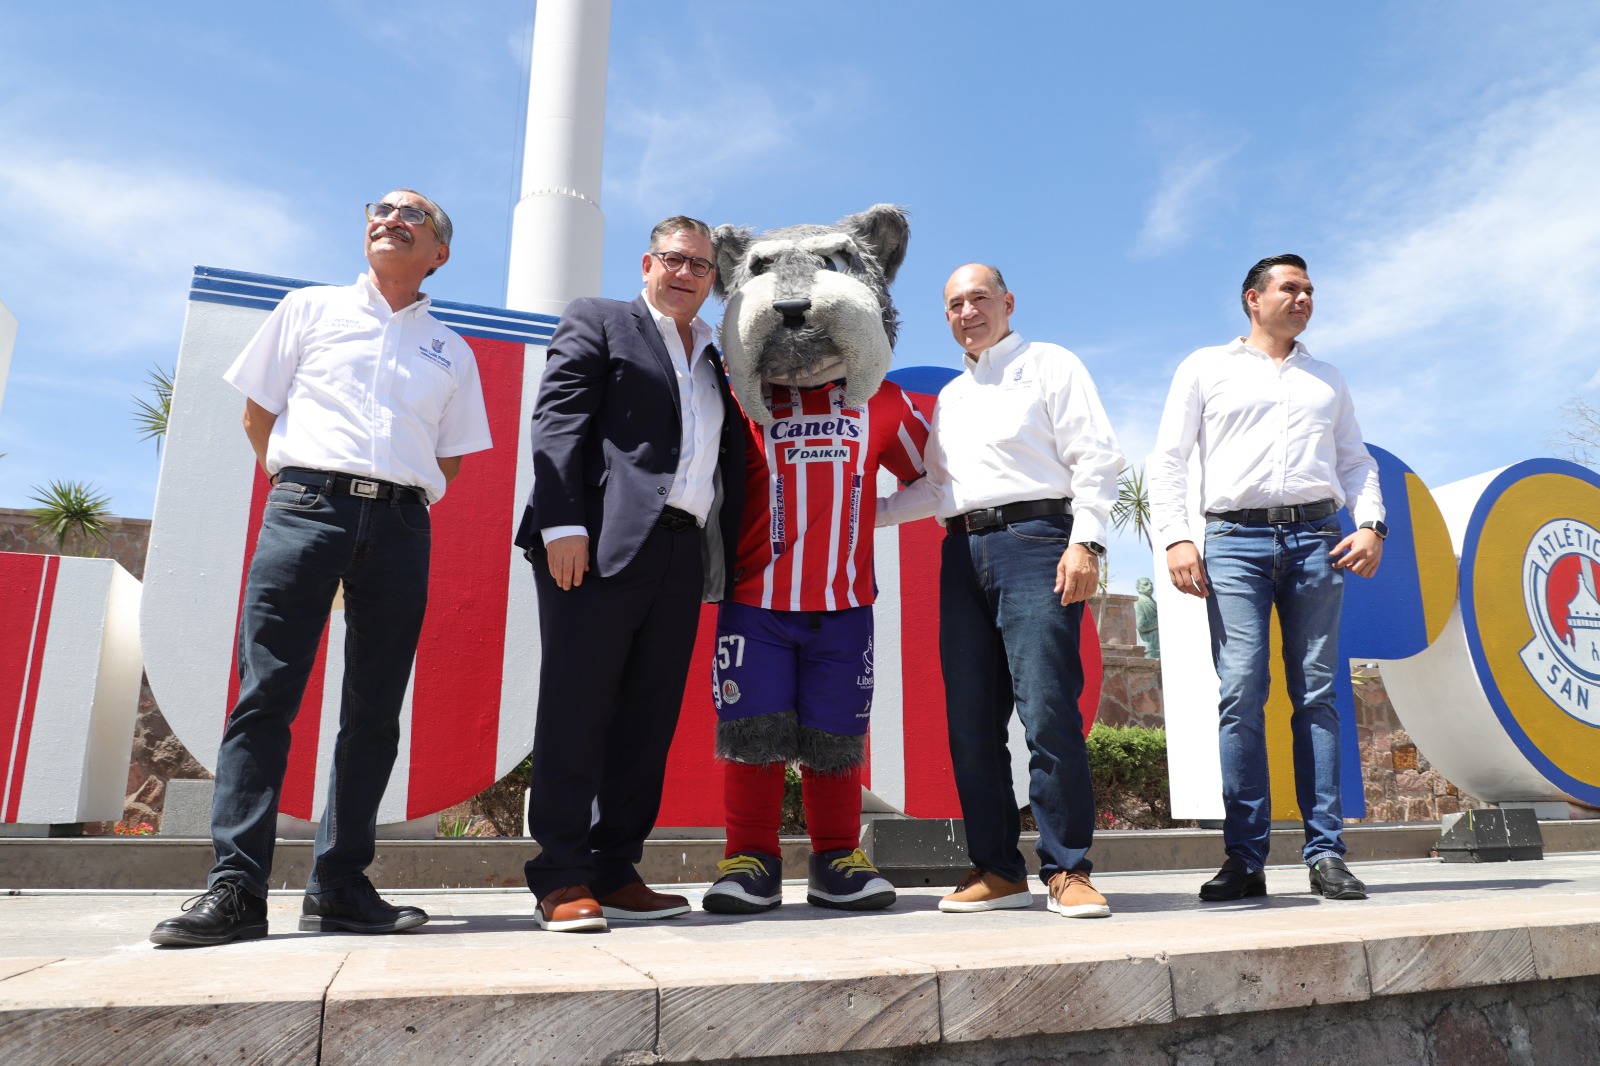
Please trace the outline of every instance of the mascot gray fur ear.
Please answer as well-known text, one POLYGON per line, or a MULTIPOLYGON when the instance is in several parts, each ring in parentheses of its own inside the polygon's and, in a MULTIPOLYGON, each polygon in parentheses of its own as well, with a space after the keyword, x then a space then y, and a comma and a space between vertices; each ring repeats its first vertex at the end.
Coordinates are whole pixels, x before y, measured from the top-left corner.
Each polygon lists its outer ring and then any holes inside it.
POLYGON ((862 241, 872 248, 883 271, 885 284, 892 282, 905 258, 909 239, 908 211, 894 204, 877 204, 865 211, 840 220, 839 227, 851 231, 862 241))
POLYGON ((720 298, 725 298, 730 290, 738 285, 733 281, 737 276, 742 262, 751 242, 752 230, 723 223, 712 230, 713 259, 716 270, 713 292, 720 298))

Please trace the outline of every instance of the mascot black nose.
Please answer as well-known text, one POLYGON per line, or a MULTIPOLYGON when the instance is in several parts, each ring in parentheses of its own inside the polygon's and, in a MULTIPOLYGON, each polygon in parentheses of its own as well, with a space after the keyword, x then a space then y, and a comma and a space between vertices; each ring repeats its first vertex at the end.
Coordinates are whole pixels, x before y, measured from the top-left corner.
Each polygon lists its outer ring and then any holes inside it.
POLYGON ((813 304, 809 298, 798 298, 774 301, 772 306, 783 316, 785 326, 792 328, 798 328, 803 325, 804 316, 813 304))

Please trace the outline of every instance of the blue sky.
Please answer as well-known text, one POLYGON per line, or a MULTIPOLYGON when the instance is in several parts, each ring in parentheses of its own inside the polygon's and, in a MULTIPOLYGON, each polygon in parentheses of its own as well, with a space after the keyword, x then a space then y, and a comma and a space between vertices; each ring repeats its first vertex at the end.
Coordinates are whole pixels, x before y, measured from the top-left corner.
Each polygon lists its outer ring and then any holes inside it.
MULTIPOLYGON (((943 280, 973 258, 1000 264, 1017 296, 1016 329, 1073 348, 1092 370, 1127 454, 1143 461, 1173 367, 1189 351, 1240 332, 1238 283, 1255 258, 1291 249, 1308 257, 1319 298, 1307 345, 1344 369, 1367 439, 1399 455, 1435 486, 1549 451, 1561 404, 1575 396, 1600 404, 1600 285, 1600 4, 1570 3, 1148 4, 880 2, 614 2, 603 204, 607 220, 605 294, 630 297, 647 228, 669 212, 762 228, 835 218, 889 200, 913 211, 910 253, 893 290, 904 318, 896 365, 956 365, 958 353, 939 311, 943 280)), ((0 298, 21 323, 0 421, 0 507, 27 507, 30 488, 56 478, 88 481, 110 495, 118 514, 149 516, 160 468, 155 446, 138 442, 131 411, 150 367, 174 363, 193 264, 347 283, 360 269, 361 204, 400 184, 438 197, 458 226, 451 263, 432 280, 436 298, 502 304, 533 3, 284 2, 263 6, 0 1, 0 298)), ((1113 546, 1113 587, 1128 588, 1150 561, 1128 541, 1113 546)))

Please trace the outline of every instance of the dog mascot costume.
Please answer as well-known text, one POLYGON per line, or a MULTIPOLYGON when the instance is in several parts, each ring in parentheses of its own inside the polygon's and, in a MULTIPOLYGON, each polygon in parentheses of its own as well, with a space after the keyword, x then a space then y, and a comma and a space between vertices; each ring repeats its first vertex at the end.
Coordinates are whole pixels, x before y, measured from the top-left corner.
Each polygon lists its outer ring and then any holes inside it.
POLYGON ((702 905, 710 912, 748 914, 767 910, 781 903, 782 864, 779 837, 786 765, 798 762, 811 845, 808 900, 812 905, 855 910, 887 908, 896 894, 859 849, 862 777, 873 690, 873 537, 879 465, 906 482, 921 477, 928 425, 898 386, 886 381, 898 319, 887 288, 905 257, 909 228, 902 209, 882 204, 830 226, 798 225, 757 235, 725 224, 713 231, 718 293, 727 300, 719 336, 733 391, 745 414, 748 482, 730 596, 719 607, 713 680, 718 719, 716 751, 723 761, 727 856, 702 905))

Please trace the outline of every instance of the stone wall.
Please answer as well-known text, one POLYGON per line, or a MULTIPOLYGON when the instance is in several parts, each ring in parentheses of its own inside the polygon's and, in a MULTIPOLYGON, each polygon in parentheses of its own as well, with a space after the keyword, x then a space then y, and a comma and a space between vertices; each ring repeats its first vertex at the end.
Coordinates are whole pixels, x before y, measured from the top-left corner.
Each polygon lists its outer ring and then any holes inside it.
MULTIPOLYGON (((142 580, 150 525, 150 519, 108 517, 104 520, 109 528, 106 541, 90 540, 85 544, 86 550, 77 550, 75 540, 69 540, 67 554, 114 559, 135 577, 142 580)), ((54 555, 59 553, 54 537, 34 528, 35 518, 28 510, 0 508, 0 552, 54 555)))
POLYGON ((1444 815, 1484 806, 1479 802, 1464 794, 1435 770, 1402 728, 1375 666, 1356 665, 1353 672, 1357 730, 1362 766, 1368 822, 1437 821, 1444 815))

